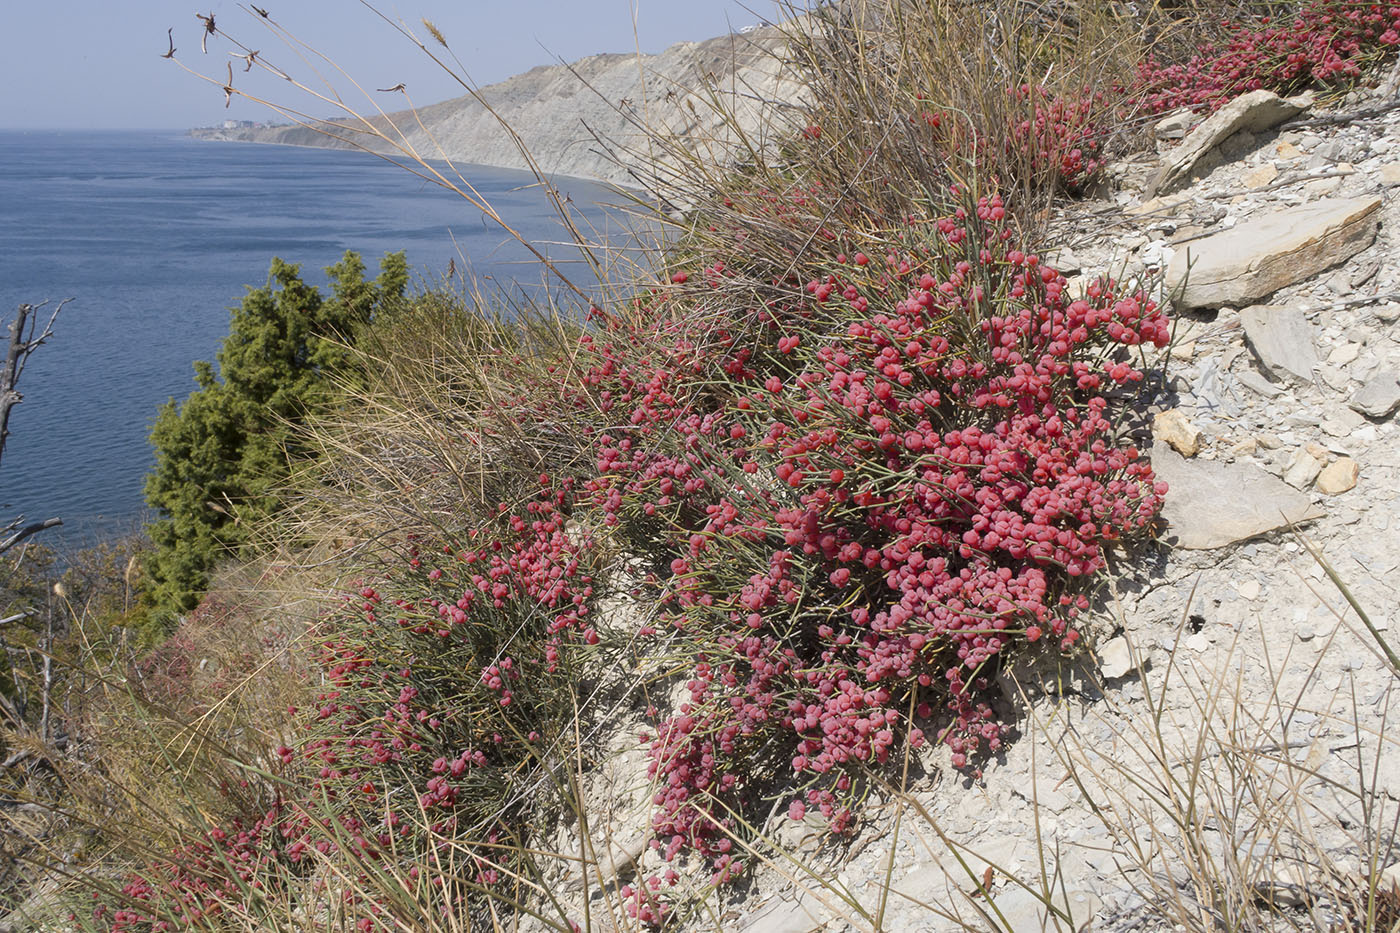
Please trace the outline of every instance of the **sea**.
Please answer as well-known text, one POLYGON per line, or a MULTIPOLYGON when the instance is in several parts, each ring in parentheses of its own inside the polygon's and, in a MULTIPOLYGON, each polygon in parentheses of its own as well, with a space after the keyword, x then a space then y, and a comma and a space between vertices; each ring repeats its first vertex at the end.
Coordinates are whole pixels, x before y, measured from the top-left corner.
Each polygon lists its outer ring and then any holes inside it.
MULTIPOLYGON (((459 196, 366 153, 199 140, 179 131, 0 131, 0 307, 6 329, 18 304, 70 300, 53 324, 53 337, 32 355, 18 385, 24 400, 13 409, 0 467, 0 522, 61 517, 64 526, 44 533, 42 540, 62 553, 107 536, 132 532, 150 517, 143 500, 143 480, 153 461, 147 433, 159 406, 194 390, 192 361, 214 359, 229 324, 229 311, 251 287, 265 286, 272 257, 300 264, 305 280, 326 289, 324 269, 352 249, 362 254, 372 275, 383 253, 405 249, 418 286, 438 285, 448 273, 475 276, 479 286, 508 300, 550 288, 527 250, 459 196)), ((478 166, 457 166, 510 224, 586 288, 596 284, 567 238, 544 192, 528 173, 478 166)), ((554 183, 600 232, 617 227, 617 192, 583 179, 555 178, 554 183)))

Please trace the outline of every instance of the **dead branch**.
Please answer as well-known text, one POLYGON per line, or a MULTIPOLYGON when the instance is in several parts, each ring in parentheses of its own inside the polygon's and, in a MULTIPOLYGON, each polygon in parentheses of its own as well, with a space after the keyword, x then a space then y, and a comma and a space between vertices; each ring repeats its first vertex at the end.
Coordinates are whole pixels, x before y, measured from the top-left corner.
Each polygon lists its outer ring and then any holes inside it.
MULTIPOLYGON (((9 435, 8 422, 11 411, 23 398, 16 388, 31 354, 53 335, 52 327, 58 315, 71 299, 66 299, 58 303, 41 330, 37 327, 41 311, 47 303, 36 305, 20 304, 9 328, 10 338, 3 366, 0 370, 0 458, 9 435)), ((43 530, 63 524, 57 517, 24 525, 22 515, 0 529, 0 553, 4 553, 16 545, 43 530)))
POLYGON ((8 536, 0 540, 0 553, 4 553, 17 544, 35 534, 49 528, 63 525, 62 519, 55 517, 31 523, 22 527, 19 526, 23 519, 23 515, 12 521, 0 531, 0 535, 10 531, 8 536))
POLYGON ((56 306, 42 331, 36 334, 38 315, 46 303, 38 305, 20 304, 9 329, 10 338, 6 360, 0 374, 0 456, 3 456, 5 443, 9 435, 8 422, 11 409, 23 399, 16 387, 30 355, 52 335, 52 325, 63 308, 71 299, 65 299, 56 306))

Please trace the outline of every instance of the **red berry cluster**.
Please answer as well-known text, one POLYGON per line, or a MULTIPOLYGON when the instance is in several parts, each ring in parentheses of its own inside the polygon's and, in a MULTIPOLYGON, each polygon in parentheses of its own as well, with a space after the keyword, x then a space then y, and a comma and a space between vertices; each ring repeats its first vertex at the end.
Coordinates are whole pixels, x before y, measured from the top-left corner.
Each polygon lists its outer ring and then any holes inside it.
POLYGON ((1356 82, 1369 67, 1394 56, 1400 44, 1400 4, 1358 3, 1351 0, 1311 0, 1291 16, 1227 25, 1227 37, 1218 47, 1206 48, 1185 63, 1171 64, 1149 59, 1140 69, 1135 94, 1148 111, 1158 113, 1182 107, 1211 112, 1239 94, 1262 88, 1289 95, 1311 87, 1324 87, 1356 82))
POLYGON ((276 856, 277 827, 284 813, 276 806, 263 817, 246 826, 236 823, 226 829, 211 828, 205 840, 183 845, 172 857, 150 867, 144 874, 130 878, 122 889, 121 906, 114 908, 100 902, 93 911, 93 918, 115 933, 131 933, 135 931, 163 933, 214 924, 227 903, 244 901, 243 892, 250 889, 266 894, 267 867, 276 856))

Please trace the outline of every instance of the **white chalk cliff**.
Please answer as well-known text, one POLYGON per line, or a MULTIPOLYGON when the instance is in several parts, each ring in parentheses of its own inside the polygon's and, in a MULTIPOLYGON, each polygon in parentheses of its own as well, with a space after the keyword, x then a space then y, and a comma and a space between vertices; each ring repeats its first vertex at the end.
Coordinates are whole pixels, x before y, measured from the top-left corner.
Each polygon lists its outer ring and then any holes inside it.
MULTIPOLYGON (((785 129, 783 117, 802 92, 784 59, 785 42, 779 29, 771 26, 703 41, 680 43, 656 55, 597 54, 567 65, 540 66, 480 90, 479 98, 469 95, 372 119, 375 126, 393 138, 402 137, 421 157, 512 168, 528 168, 526 159, 502 122, 511 128, 545 174, 588 177, 635 187, 657 187, 650 166, 659 156, 665 165, 667 147, 640 130, 645 124, 689 150, 720 162, 743 157, 747 145, 762 145, 785 129)), ((201 138, 348 149, 356 145, 387 153, 388 145, 350 120, 335 120, 309 127, 297 125, 195 130, 201 138)))

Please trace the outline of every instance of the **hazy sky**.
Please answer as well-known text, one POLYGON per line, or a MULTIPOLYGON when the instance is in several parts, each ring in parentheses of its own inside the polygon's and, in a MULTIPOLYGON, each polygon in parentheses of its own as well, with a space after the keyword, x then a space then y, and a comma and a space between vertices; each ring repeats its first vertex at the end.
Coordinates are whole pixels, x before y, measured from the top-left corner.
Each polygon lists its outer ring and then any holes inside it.
MULTIPOLYGON (((287 83, 244 71, 244 62, 230 59, 227 39, 210 37, 207 55, 199 47, 203 27, 194 15, 213 12, 217 25, 269 61, 307 81, 316 75, 246 4, 222 0, 0 0, 0 29, 7 39, 0 60, 0 128, 180 128, 237 119, 277 119, 267 110, 235 97, 227 110, 221 88, 233 61, 235 86, 261 92, 282 102, 295 101, 316 116, 333 114, 334 106, 308 98, 290 98, 287 83), (208 84, 160 56, 167 49, 166 28, 173 27, 177 61, 219 80, 208 84)), ((420 21, 426 17, 440 29, 474 81, 485 85, 538 65, 605 51, 657 51, 678 41, 704 39, 773 16, 770 0, 384 0, 375 6, 392 20, 402 20, 434 48, 420 21)), ((416 105, 462 94, 460 87, 359 0, 264 0, 271 19, 338 64, 389 110, 404 107, 403 97, 373 91, 404 82, 416 105)), ((319 69, 352 102, 353 84, 318 63, 319 69)))

